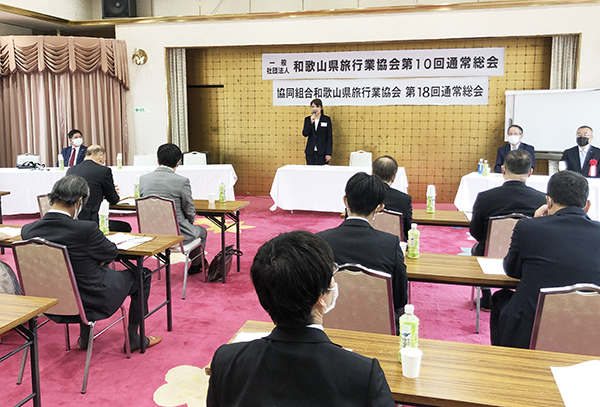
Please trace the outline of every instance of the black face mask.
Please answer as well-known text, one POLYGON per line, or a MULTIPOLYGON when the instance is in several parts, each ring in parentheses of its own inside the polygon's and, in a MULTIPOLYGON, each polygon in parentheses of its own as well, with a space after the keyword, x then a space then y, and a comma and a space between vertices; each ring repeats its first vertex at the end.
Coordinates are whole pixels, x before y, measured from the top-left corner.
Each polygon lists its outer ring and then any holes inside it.
POLYGON ((587 146, 589 142, 589 138, 585 137, 578 137, 577 136, 576 141, 578 145, 578 146, 583 147, 587 146))

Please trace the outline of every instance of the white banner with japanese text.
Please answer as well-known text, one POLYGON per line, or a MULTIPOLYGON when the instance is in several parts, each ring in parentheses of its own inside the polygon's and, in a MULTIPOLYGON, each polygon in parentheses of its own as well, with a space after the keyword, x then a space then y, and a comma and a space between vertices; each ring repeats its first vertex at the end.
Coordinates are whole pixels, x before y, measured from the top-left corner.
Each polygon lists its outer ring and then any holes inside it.
POLYGON ((343 80, 295 80, 273 81, 273 106, 308 106, 313 98, 322 99, 324 106, 370 106, 393 105, 488 105, 488 99, 489 77, 461 77, 459 78, 420 78, 398 79, 365 79, 343 80))
POLYGON ((385 51, 360 51, 338 52, 308 53, 262 54, 262 80, 297 79, 339 79, 362 78, 417 77, 504 76, 505 48, 465 48, 460 49, 397 50, 385 51))

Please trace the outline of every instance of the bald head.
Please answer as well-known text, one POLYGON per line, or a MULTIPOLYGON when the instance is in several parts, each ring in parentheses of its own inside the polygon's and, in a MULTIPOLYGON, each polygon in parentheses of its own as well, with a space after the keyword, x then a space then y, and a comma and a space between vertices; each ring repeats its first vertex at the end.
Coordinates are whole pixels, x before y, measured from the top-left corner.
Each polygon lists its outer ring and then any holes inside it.
POLYGON ((85 157, 85 160, 92 160, 99 164, 104 165, 105 161, 106 151, 103 146, 97 145, 92 145, 87 148, 87 149, 85 157))
POLYGON ((379 176, 379 178, 383 181, 391 185, 395 177, 398 170, 398 165, 395 159, 388 155, 377 158, 373 163, 372 166, 373 175, 379 176))

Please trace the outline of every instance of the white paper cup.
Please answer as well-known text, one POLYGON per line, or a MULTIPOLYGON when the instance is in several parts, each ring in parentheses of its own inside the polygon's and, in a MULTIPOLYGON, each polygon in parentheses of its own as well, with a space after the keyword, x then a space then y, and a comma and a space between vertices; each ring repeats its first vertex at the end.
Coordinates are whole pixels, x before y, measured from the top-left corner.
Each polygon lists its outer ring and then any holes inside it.
POLYGON ((208 193, 208 202, 211 203, 215 203, 216 198, 216 194, 214 193, 208 193))
POLYGON ((408 242, 400 242, 400 244, 404 257, 406 257, 407 243, 408 242))
POLYGON ((421 361, 423 353, 420 349, 411 347, 401 348, 400 355, 401 353, 401 359, 403 375, 408 378, 417 378, 419 375, 421 361))
POLYGON ((427 190, 426 196, 436 196, 435 187, 434 185, 428 185, 427 190))
POLYGON ((559 161, 558 166, 559 171, 563 171, 567 169, 567 165, 566 161, 559 161))

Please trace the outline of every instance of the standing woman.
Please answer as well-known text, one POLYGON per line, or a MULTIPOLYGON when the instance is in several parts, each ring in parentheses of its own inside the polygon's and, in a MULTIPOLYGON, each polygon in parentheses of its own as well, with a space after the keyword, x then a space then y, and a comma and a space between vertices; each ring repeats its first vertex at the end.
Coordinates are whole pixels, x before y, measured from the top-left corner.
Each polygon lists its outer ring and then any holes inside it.
POLYGON ((313 99, 310 105, 312 111, 312 115, 305 118, 302 134, 308 138, 305 150, 307 165, 324 165, 329 163, 332 155, 332 125, 330 117, 323 114, 323 106, 320 99, 313 99))

